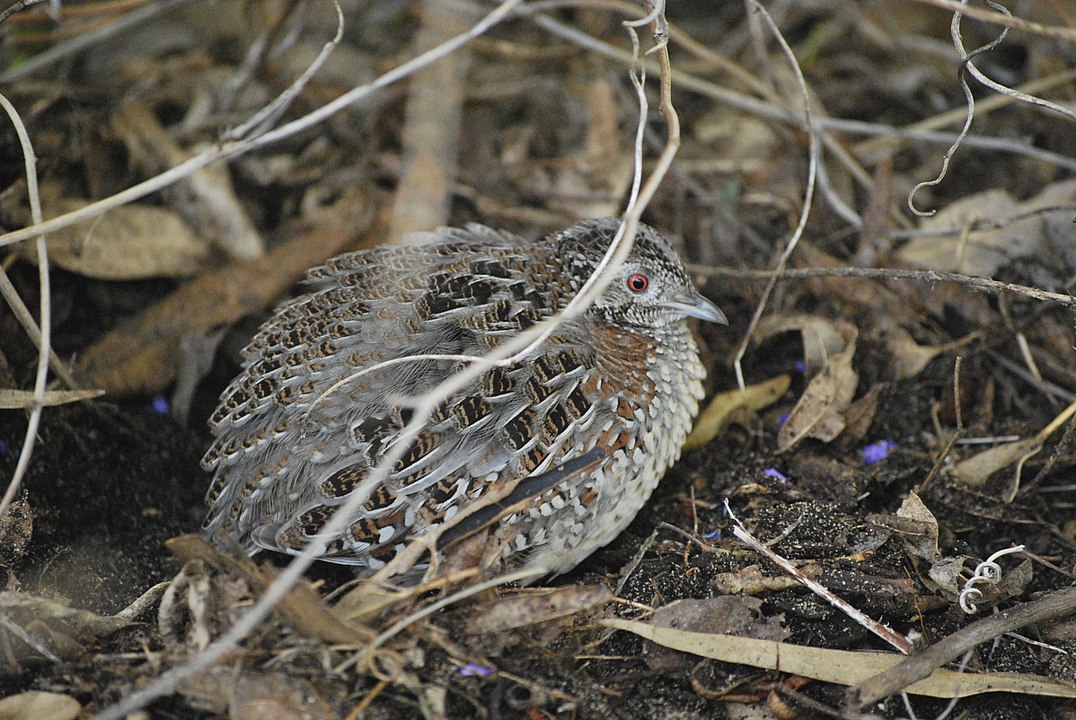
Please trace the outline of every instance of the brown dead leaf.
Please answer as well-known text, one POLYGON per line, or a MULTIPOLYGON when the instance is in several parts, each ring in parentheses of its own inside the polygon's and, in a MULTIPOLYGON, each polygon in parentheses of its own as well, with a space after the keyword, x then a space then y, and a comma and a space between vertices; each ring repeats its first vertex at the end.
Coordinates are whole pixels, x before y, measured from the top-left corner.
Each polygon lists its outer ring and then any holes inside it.
MULTIPOLYGON (((778 641, 787 639, 789 632, 782 624, 783 616, 767 617, 761 613, 762 601, 757 598, 740 595, 723 595, 711 598, 677 600, 660 608, 651 616, 650 621, 654 626, 697 632, 718 633, 778 641)), ((697 662, 674 650, 670 650, 656 643, 646 643, 644 653, 647 664, 651 669, 666 672, 690 667, 697 662)))
POLYGON ((175 378, 180 357, 179 346, 183 336, 193 332, 199 332, 266 308, 298 280, 306 269, 337 253, 343 246, 347 236, 342 230, 321 229, 297 238, 277 248, 265 257, 249 263, 238 263, 204 273, 135 317, 119 325, 87 349, 75 368, 83 385, 101 388, 111 394, 149 394, 161 391, 175 378))
POLYGON ((842 436, 842 442, 848 444, 861 440, 869 430, 877 411, 878 398, 885 385, 877 382, 864 396, 850 404, 844 415, 846 427, 842 436))
POLYGON ((328 703, 310 682, 281 673, 263 673, 243 670, 237 674, 232 667, 214 667, 186 681, 179 690, 194 707, 225 715, 233 720, 331 720, 337 717, 328 703))
POLYGON ((69 607, 47 599, 19 592, 0 592, 0 611, 9 627, 0 626, 0 646, 6 648, 0 661, 18 665, 24 662, 40 660, 51 655, 53 660, 74 658, 82 654, 90 643, 133 624, 121 618, 102 616, 92 612, 69 607))
MULTIPOLYGON (((115 208, 95 218, 68 226, 48 235, 49 261, 64 269, 91 278, 109 280, 129 280, 153 277, 186 277, 195 274, 203 265, 208 255, 207 245, 175 214, 164 208, 133 203, 115 208)), ((49 215, 59 215, 85 207, 90 202, 76 199, 61 199, 47 205, 49 215)), ((28 258, 36 262, 36 252, 32 243, 23 244, 28 258)))
MULTIPOLYGON (((733 572, 717 573, 711 582, 712 587, 720 593, 728 595, 734 594, 755 595, 768 591, 781 591, 800 586, 799 582, 794 578, 784 575, 765 575, 759 565, 750 565, 733 572)), ((809 576, 816 575, 822 571, 819 565, 800 566, 800 571, 809 576)))
POLYGON ((852 364, 856 348, 855 343, 859 332, 849 323, 840 323, 839 328, 844 345, 841 350, 830 356, 826 368, 812 379, 778 434, 778 452, 785 452, 804 438, 809 437, 828 442, 837 437, 845 428, 843 413, 852 401, 858 382, 858 375, 852 364))
POLYGON ((918 375, 936 356, 965 345, 978 337, 978 332, 953 342, 935 346, 919 345, 907 330, 897 324, 890 318, 881 317, 878 322, 879 336, 892 359, 892 369, 896 379, 906 379, 918 375))
POLYGON ((930 561, 934 561, 940 557, 938 542, 939 533, 937 520, 915 492, 910 492, 903 502, 897 513, 897 517, 912 522, 916 532, 909 532, 910 528, 904 528, 900 535, 907 551, 914 556, 930 561))
POLYGON ((498 599, 477 609, 467 627, 470 633, 496 633, 521 627, 537 624, 583 612, 605 604, 613 599, 613 593, 603 585, 571 586, 559 589, 528 592, 498 599))
POLYGON ((813 377, 825 367, 830 357, 846 347, 844 323, 820 316, 799 314, 793 315, 767 316, 760 321, 754 335, 754 342, 760 343, 777 334, 794 331, 800 332, 802 338, 805 368, 804 372, 807 377, 813 377))

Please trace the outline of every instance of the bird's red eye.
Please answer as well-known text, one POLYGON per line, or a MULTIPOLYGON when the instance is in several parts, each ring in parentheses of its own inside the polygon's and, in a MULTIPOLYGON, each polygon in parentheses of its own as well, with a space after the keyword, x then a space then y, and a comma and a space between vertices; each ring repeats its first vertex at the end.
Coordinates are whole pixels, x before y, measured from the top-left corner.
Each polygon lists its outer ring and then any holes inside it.
POLYGON ((644 273, 634 273, 627 278, 627 287, 633 292, 640 293, 646 290, 649 284, 649 279, 644 273))

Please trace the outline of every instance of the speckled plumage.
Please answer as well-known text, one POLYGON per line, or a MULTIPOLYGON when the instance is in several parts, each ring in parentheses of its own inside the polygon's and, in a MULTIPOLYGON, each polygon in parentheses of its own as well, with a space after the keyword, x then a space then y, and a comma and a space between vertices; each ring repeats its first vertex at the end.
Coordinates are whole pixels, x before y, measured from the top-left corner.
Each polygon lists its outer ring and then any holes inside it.
MULTIPOLYGON (((345 254, 308 273, 312 291, 281 306, 246 347, 244 369, 225 391, 210 423, 216 438, 202 464, 214 474, 204 532, 214 538, 225 532, 251 554, 260 548, 297 553, 329 520, 392 445, 411 415, 406 401, 431 389, 463 365, 457 360, 418 359, 369 370, 378 362, 426 354, 481 355, 567 304, 602 257, 618 227, 615 218, 584 222, 534 243, 476 225, 426 234, 423 243, 345 254)), ((642 225, 629 258, 604 294, 584 315, 560 326, 538 349, 511 367, 493 367, 438 408, 382 484, 372 490, 342 535, 331 539, 326 560, 357 565, 367 571, 381 567, 406 541, 450 519, 491 489, 531 478, 538 488, 511 513, 495 520, 505 561, 562 573, 611 540, 632 520, 679 452, 701 399, 704 369, 684 318, 690 315, 724 323, 720 311, 694 291, 673 248, 653 230, 642 225), (549 472, 569 462, 569 471, 549 472)))

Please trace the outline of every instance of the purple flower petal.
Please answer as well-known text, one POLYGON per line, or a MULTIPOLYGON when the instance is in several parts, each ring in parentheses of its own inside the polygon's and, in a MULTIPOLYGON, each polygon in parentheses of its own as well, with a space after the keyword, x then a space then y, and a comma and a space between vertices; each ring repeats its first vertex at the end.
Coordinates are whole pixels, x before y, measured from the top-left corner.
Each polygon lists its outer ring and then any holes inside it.
POLYGON ((473 677, 471 676, 485 677, 494 673, 495 669, 472 662, 469 662, 460 669, 460 675, 464 677, 473 677))
POLYGON ((864 460, 868 465, 874 464, 886 458, 891 451, 899 446, 890 440, 881 440, 864 447, 861 452, 864 460))
POLYGON ((771 467, 764 470, 764 475, 769 477, 773 477, 786 484, 789 482, 788 478, 783 474, 774 468, 771 467))
POLYGON ((162 395, 156 395, 151 402, 151 409, 154 413, 161 414, 168 414, 170 407, 168 400, 162 395))

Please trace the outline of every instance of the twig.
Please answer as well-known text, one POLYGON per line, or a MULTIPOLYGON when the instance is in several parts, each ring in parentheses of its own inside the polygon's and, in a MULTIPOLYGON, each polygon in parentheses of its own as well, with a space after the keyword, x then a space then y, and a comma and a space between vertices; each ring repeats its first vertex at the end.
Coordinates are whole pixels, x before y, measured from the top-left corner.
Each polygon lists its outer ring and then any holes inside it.
POLYGON ((799 582, 843 612, 862 626, 904 654, 908 654, 912 648, 912 643, 907 637, 872 619, 856 608, 834 594, 815 580, 802 573, 786 559, 772 551, 749 533, 732 511, 726 497, 725 510, 734 523, 732 531, 736 537, 773 562, 799 582))
MULTIPOLYGON (((950 282, 960 284, 974 289, 992 293, 1010 292, 1037 300, 1054 302, 1066 307, 1076 307, 1076 297, 1068 294, 1051 292, 1028 286, 998 281, 988 278, 931 270, 910 270, 894 268, 875 268, 834 267, 830 268, 804 268, 785 270, 779 281, 817 277, 850 277, 913 280, 932 283, 939 282, 950 282)), ((721 277, 754 280, 769 280, 774 272, 767 270, 744 270, 717 268, 693 264, 687 266, 691 272, 710 277, 721 277)))
MULTIPOLYGON (((44 235, 38 234, 35 238, 39 276, 39 303, 40 327, 38 360, 34 388, 33 405, 29 415, 27 428, 15 471, 0 502, 0 518, 4 517, 18 492, 22 480, 28 469, 45 401, 45 389, 51 352, 51 293, 47 245, 44 235)), ((19 139, 24 159, 28 198, 33 221, 36 225, 41 222, 42 216, 36 169, 36 158, 27 131, 16 109, 4 95, 0 94, 0 104, 8 115, 19 139)))
POLYGON ((916 0, 914 1, 965 14, 978 20, 1048 37, 1055 38, 1072 42, 1076 41, 1076 29, 1053 26, 1048 26, 1003 14, 975 6, 968 6, 958 0, 916 0))
POLYGON ((911 684, 928 676, 936 668, 955 659, 968 650, 1003 634, 1033 624, 1068 615, 1076 611, 1076 587, 1070 587, 1049 594, 1037 600, 1004 610, 969 625, 910 657, 899 664, 849 689, 846 694, 846 704, 861 709, 895 693, 911 684))
POLYGON ((298 78, 275 99, 244 122, 225 133, 222 139, 229 140, 238 140, 250 136, 256 136, 267 131, 285 111, 323 65, 342 40, 344 25, 343 13, 338 1, 332 0, 337 16, 337 29, 333 38, 326 42, 319 53, 298 78))
POLYGON ((937 176, 933 179, 916 184, 907 195, 907 206, 916 216, 929 217, 935 215, 937 210, 921 211, 915 206, 914 199, 917 192, 925 187, 933 187, 939 185, 947 174, 951 159, 970 130, 975 115, 975 99, 965 77, 965 72, 973 56, 992 50, 1003 41, 1008 30, 1004 30, 996 39, 969 54, 964 52, 960 36, 960 20, 962 16, 959 12, 954 14, 950 26, 952 39, 960 54, 959 83, 966 100, 966 117, 962 128, 958 137, 946 151, 942 159, 942 165, 937 176))
MULTIPOLYGON (((1048 109, 1058 113, 1071 120, 1076 120, 1076 113, 1058 104, 1020 91, 997 82, 993 80, 980 71, 970 59, 975 53, 971 55, 966 55, 959 32, 954 35, 954 43, 962 57, 967 57, 966 66, 969 73, 984 85, 1005 96, 1027 103, 1048 109)), ((1002 5, 987 0, 986 4, 1012 18, 1012 13, 1002 5)), ((989 46, 993 47, 1005 37, 1004 32, 997 41, 989 46)), ((955 19, 959 22, 959 13, 955 19)))

